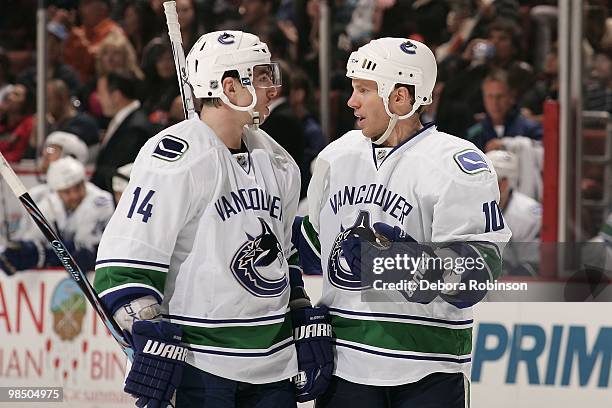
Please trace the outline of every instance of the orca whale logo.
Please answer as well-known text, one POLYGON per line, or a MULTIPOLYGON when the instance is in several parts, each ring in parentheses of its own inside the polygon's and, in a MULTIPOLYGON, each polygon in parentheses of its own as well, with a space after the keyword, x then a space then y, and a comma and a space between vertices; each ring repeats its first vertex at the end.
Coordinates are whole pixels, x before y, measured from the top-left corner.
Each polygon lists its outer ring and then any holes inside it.
POLYGON ((285 260, 281 246, 277 238, 269 225, 260 217, 258 217, 261 227, 261 233, 255 237, 247 233, 247 241, 242 244, 236 252, 231 262, 230 268, 234 276, 243 287, 252 294, 258 297, 276 297, 281 295, 288 286, 288 280, 283 268, 285 260), (278 278, 266 278, 259 272, 269 271, 269 275, 283 275, 278 278))
POLYGON ((416 50, 417 46, 409 40, 406 41, 400 45, 400 49, 404 52, 408 54, 412 55, 416 54, 416 50))
POLYGON ((225 32, 218 37, 218 42, 225 45, 229 45, 235 43, 235 36, 229 33, 225 32))
POLYGON ((353 274, 344 257, 342 250, 341 244, 349 235, 354 234, 359 235, 364 241, 375 242, 375 233, 371 226, 370 215, 367 211, 361 211, 352 227, 345 229, 341 225, 341 231, 335 239, 331 249, 328 264, 328 277, 331 284, 341 289, 353 291, 357 291, 369 288, 361 283, 361 278, 353 274))

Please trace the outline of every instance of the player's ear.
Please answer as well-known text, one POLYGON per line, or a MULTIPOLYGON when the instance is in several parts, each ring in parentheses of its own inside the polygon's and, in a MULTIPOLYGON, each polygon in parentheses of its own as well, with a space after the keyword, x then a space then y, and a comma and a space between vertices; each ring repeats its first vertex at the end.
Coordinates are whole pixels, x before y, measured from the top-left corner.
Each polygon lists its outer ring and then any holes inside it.
POLYGON ((391 111, 400 115, 403 115, 411 111, 413 100, 408 89, 404 86, 397 87, 399 88, 394 89, 390 96, 390 107, 391 111))
POLYGON ((229 97, 227 98, 231 98, 231 96, 236 94, 237 90, 236 84, 237 85, 235 78, 231 77, 227 77, 223 79, 222 84, 223 89, 224 93, 229 97))

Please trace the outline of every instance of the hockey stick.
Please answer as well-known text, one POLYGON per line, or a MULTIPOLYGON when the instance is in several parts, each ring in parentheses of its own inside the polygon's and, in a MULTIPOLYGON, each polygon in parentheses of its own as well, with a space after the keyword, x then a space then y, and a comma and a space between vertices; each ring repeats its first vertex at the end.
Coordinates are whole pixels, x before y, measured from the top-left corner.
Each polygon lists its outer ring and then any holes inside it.
POLYGON ((196 115, 194 105, 192 92, 187 75, 185 58, 182 41, 175 1, 167 1, 163 3, 168 29, 168 33, 171 43, 180 92, 183 104, 184 113, 185 119, 190 119, 196 115))
POLYGON ((127 356, 131 359, 132 351, 127 341, 123 335, 123 331, 106 308, 102 305, 98 296, 88 280, 85 274, 68 251, 66 247, 32 199, 28 193, 26 188, 10 166, 3 155, 0 152, 0 173, 14 194, 18 198, 49 243, 57 256, 66 270, 77 284, 91 305, 97 313, 127 356))

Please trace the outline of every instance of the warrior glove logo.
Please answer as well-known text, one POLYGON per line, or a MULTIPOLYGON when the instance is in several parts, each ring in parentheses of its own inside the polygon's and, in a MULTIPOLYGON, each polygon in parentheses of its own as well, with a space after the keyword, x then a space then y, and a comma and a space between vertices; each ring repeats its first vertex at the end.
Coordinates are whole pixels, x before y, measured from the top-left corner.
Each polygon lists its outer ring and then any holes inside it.
POLYGON ((188 348, 178 345, 168 344, 153 340, 149 339, 146 343, 144 347, 142 353, 157 356, 164 358, 176 360, 181 361, 186 361, 188 348))
POLYGON ((283 267, 284 263, 284 256, 280 243, 269 225, 262 218, 258 217, 261 227, 261 233, 254 237, 246 233, 247 241, 240 246, 233 258, 230 267, 234 276, 243 287, 252 294, 258 297, 273 297, 280 296, 288 286, 288 280, 283 267), (275 279, 270 276, 281 276, 275 279))

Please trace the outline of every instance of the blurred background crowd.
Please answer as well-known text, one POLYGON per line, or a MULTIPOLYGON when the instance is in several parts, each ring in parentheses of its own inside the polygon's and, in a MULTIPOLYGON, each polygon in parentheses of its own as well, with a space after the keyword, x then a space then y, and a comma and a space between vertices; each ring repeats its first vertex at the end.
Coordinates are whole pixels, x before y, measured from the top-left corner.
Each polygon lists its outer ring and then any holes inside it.
MULTIPOLYGON (((510 197, 523 204, 513 212, 529 212, 530 216, 516 216, 514 241, 537 241, 541 222, 543 135, 542 121, 545 101, 558 99, 558 0, 328 0, 331 17, 329 125, 321 126, 319 107, 320 91, 320 0, 176 0, 184 47, 187 53, 199 36, 208 31, 238 29, 254 33, 269 45, 274 60, 282 62, 283 86, 272 105, 271 114, 262 127, 293 156, 302 169, 302 198, 306 193, 312 160, 325 145, 355 127, 355 117, 346 103, 353 89, 344 69, 350 52, 374 38, 389 36, 412 38, 426 43, 434 52, 438 62, 438 82, 434 92, 434 102, 422 113, 422 123, 434 121, 438 129, 469 140, 488 154, 499 169, 502 207, 511 225, 510 197)), ((170 45, 166 32, 162 0, 52 0, 47 2, 46 113, 35 112, 36 62, 36 0, 0 3, 0 150, 9 161, 33 160, 44 175, 50 163, 68 154, 93 171, 88 184, 113 194, 113 179, 130 177, 126 169, 148 137, 184 118, 170 45), (35 115, 45 115, 46 131, 42 138, 36 136, 35 115)), ((583 80, 584 110, 612 113, 612 5, 607 0, 584 0, 583 80)), ((594 198, 603 195, 603 173, 597 169, 585 172, 583 189, 594 198)), ((599 221, 584 226, 588 236, 598 233, 599 221)))

